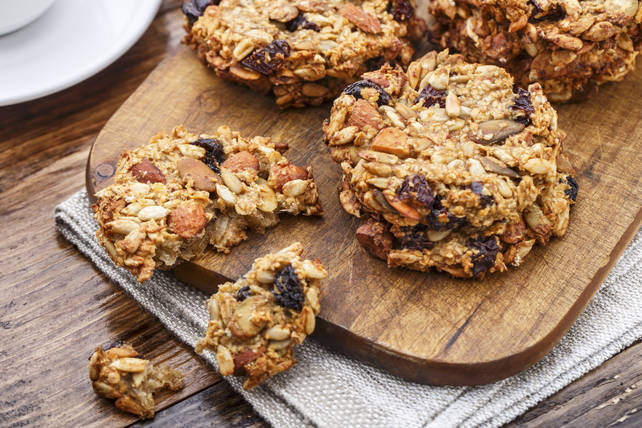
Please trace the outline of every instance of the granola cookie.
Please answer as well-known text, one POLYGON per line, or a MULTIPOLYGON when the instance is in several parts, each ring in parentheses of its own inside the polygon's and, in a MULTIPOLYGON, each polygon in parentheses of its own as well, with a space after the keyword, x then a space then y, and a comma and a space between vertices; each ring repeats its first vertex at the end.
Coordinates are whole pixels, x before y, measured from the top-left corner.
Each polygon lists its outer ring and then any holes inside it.
POLYGON ((357 231, 357 240, 373 254, 386 260, 390 266, 401 266, 423 271, 434 267, 458 277, 482 276, 487 272, 504 271, 509 264, 518 265, 536 242, 544 245, 552 235, 562 236, 567 229, 570 207, 576 198, 577 186, 572 176, 573 169, 562 151, 563 132, 557 128, 557 116, 538 83, 514 91, 512 77, 501 67, 466 63, 462 57, 443 51, 429 53, 409 65, 408 72, 386 65, 377 71, 364 74, 362 80, 350 86, 335 100, 329 121, 324 122, 325 140, 335 161, 341 164, 343 176, 340 186, 340 203, 349 214, 367 219, 357 231))
POLYGON ((177 391, 183 387, 183 376, 180 371, 166 366, 155 366, 138 354, 131 345, 123 345, 106 350, 98 347, 90 359, 89 375, 94 391, 98 394, 110 399, 116 399, 115 404, 119 409, 136 415, 144 419, 154 417, 154 392, 161 389, 168 388, 173 391, 177 391))
POLYGON ((289 369, 296 361, 293 355, 294 346, 301 343, 315 328, 315 317, 319 312, 320 281, 327 276, 325 269, 318 260, 301 260, 302 247, 301 243, 295 243, 280 251, 256 259, 250 271, 234 283, 228 282, 220 285, 218 291, 207 302, 210 319, 206 335, 196 346, 197 353, 207 349, 215 352, 221 374, 245 376, 243 387, 250 390, 271 376, 289 369))
POLYGON ((175 128, 170 135, 160 134, 152 138, 149 144, 123 153, 118 164, 114 183, 96 194, 97 201, 92 207, 99 225, 97 237, 115 263, 128 269, 142 282, 150 278, 155 267, 170 268, 181 259, 188 260, 202 253, 209 244, 221 252, 226 252, 247 238, 245 230, 250 229, 260 232, 279 223, 278 213, 321 215, 321 207, 310 167, 306 169, 290 163, 280 152, 287 149, 287 144, 275 143, 264 137, 245 139, 225 126, 220 127, 214 135, 193 135, 180 126, 175 128))
POLYGON ((456 0, 435 0, 429 3, 429 10, 436 18, 437 23, 430 33, 433 41, 444 48, 451 47, 462 53, 470 61, 499 65, 508 69, 524 87, 533 82, 540 82, 549 100, 557 102, 581 99, 595 92, 598 86, 606 82, 622 80, 625 75, 634 69, 636 57, 642 44, 642 11, 637 0, 456 0))
POLYGON ((221 0, 188 0, 183 5, 187 35, 184 42, 194 47, 202 61, 215 71, 218 76, 241 83, 258 92, 275 94, 277 105, 283 108, 291 106, 317 105, 337 95, 343 87, 371 67, 386 61, 396 61, 408 65, 414 52, 409 40, 420 38, 425 31, 425 21, 415 16, 414 0, 369 0, 353 2, 342 0, 221 0))

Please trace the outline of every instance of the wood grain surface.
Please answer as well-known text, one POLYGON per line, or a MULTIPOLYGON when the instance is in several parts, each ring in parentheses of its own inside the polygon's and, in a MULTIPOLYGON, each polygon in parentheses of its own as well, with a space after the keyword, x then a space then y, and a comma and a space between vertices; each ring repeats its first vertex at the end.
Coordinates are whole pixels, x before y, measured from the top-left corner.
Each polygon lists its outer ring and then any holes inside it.
MULTIPOLYGON (((0 109, 0 226, 5 233, 0 245, 0 427, 44 426, 127 426, 136 419, 117 410, 110 402, 93 395, 87 373, 87 358, 96 346, 127 339, 156 362, 166 361, 187 371, 187 390, 158 398, 155 426, 184 426, 182 421, 189 421, 191 426, 266 426, 241 398, 190 350, 182 346, 151 316, 145 313, 117 287, 111 284, 82 256, 55 231, 52 215, 55 205, 83 187, 85 165, 90 146, 102 126, 182 36, 178 6, 181 0, 166 0, 160 13, 143 38, 115 64, 82 84, 43 99, 0 109)), ((636 344, 523 415, 516 423, 532 426, 560 426, 564 421, 571 426, 641 426, 642 402, 639 385, 642 371, 642 344, 636 344)))
POLYGON ((642 71, 584 103, 559 107, 559 126, 569 134, 565 146, 578 170, 577 179, 580 191, 566 236, 532 251, 520 268, 487 277, 483 281, 454 279, 443 273, 420 273, 402 269, 388 269, 385 263, 368 255, 353 237, 359 221, 345 213, 339 204, 336 189, 341 175, 322 141, 321 123, 329 115, 329 106, 278 111, 272 99, 217 78, 200 63, 189 47, 181 46, 162 63, 111 118, 96 139, 88 161, 87 184, 89 191, 99 190, 110 182, 114 166, 123 150, 146 143, 150 137, 181 123, 197 134, 210 132, 225 124, 247 136, 266 135, 289 144, 288 158, 298 164, 311 164, 324 208, 323 218, 288 217, 264 235, 254 235, 227 255, 211 250, 198 259, 182 264, 175 272, 180 279, 208 290, 226 278, 235 280, 246 272, 255 258, 299 241, 304 244, 306 256, 319 258, 330 272, 322 287, 321 306, 316 338, 348 355, 366 360, 408 380, 434 384, 482 384, 505 378, 523 370, 543 357, 577 318, 642 222, 642 192, 639 183, 642 172, 642 101, 633 88, 642 85, 642 71))

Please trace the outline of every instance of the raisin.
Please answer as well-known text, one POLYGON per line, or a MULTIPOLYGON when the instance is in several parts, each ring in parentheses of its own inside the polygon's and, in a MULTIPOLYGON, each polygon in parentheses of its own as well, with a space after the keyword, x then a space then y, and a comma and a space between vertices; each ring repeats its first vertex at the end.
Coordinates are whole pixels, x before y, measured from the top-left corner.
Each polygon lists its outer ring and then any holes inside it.
POLYGON ((202 16, 207 6, 212 5, 218 5, 220 2, 220 0, 186 0, 182 5, 182 11, 188 19, 189 24, 192 25, 197 21, 200 16, 202 16))
POLYGON ((379 92, 379 96, 377 102, 378 106, 384 105, 388 105, 390 103, 391 99, 390 95, 379 85, 371 81, 367 80, 360 80, 349 85, 344 89, 344 93, 351 95, 358 99, 362 98, 361 91, 364 88, 374 88, 379 92))
POLYGON ((486 272, 495 265, 495 261, 499 248, 497 238, 493 235, 487 237, 481 236, 477 238, 469 240, 467 244, 468 248, 477 251, 471 258, 473 265, 473 276, 479 276, 486 272))
POLYGON ((431 209, 434 201, 433 193, 425 177, 416 174, 411 176, 406 177, 397 191, 397 194, 400 200, 407 200, 409 199, 414 200, 425 206, 426 208, 431 209))
POLYGON ((419 95, 414 101, 415 104, 423 100, 423 106, 428 107, 438 103, 441 108, 445 108, 445 102, 447 94, 447 91, 437 90, 429 84, 419 93, 419 95))
POLYGON ((312 30, 316 32, 320 32, 320 27, 316 24, 307 20, 302 12, 298 12, 300 13, 293 19, 285 23, 285 26, 288 31, 293 32, 301 28, 306 29, 312 30))
POLYGON ((206 139, 202 138, 190 144, 204 148, 206 151, 205 157, 203 158, 203 162, 211 169, 218 174, 220 173, 220 169, 219 165, 224 162, 224 153, 222 144, 218 140, 214 139, 206 139))
POLYGON ((529 0, 534 7, 534 12, 529 19, 529 22, 534 23, 545 21, 562 20, 566 15, 564 10, 560 5, 556 5, 548 11, 543 10, 542 8, 536 0, 529 0))
POLYGON ((524 115, 514 119, 516 121, 524 125, 524 126, 528 126, 532 123, 531 119, 531 115, 534 111, 534 108, 532 104, 530 92, 522 88, 518 88, 517 95, 514 103, 511 107, 512 110, 517 110, 522 111, 524 115))
POLYGON ((291 265, 288 265, 275 275, 275 286, 277 290, 272 292, 276 301, 280 306, 299 311, 301 311, 304 300, 303 288, 291 265))
POLYGON ((487 195, 483 194, 483 183, 478 181, 473 181, 475 182, 471 182, 470 187, 471 191, 476 194, 480 196, 480 205, 484 208, 493 203, 494 203, 494 199, 491 195, 487 195))
POLYGON ((578 184, 574 178, 570 176, 566 176, 566 181, 569 186, 569 188, 564 191, 565 195, 571 200, 575 203, 577 196, 579 188, 578 184))
POLYGON ((414 16, 414 8, 409 0, 392 0, 388 8, 388 13, 392 14, 394 19, 399 22, 405 21, 414 16))
POLYGON ((431 249, 434 247, 434 243, 428 239, 426 233, 427 227, 422 224, 418 224, 415 226, 405 226, 400 228, 403 234, 398 240, 398 247, 404 249, 416 250, 431 249))
POLYGON ((241 302, 245 300, 250 294, 250 288, 249 286, 245 286, 238 290, 234 297, 237 301, 241 302))
POLYGON ((387 60, 382 56, 378 56, 376 57, 372 57, 365 61, 365 66, 368 71, 374 71, 379 69, 386 64, 390 65, 390 67, 395 68, 398 63, 394 60, 387 60))
POLYGON ((267 76, 271 74, 283 64, 285 58, 290 57, 290 45, 284 40, 275 40, 263 48, 256 49, 249 55, 244 58, 240 63, 244 66, 267 76))
POLYGON ((439 230, 454 229, 466 223, 466 217, 457 217, 451 214, 442 204, 440 195, 435 195, 431 211, 426 217, 425 220, 427 227, 431 230, 439 230), (446 222, 440 220, 445 215, 448 217, 446 222))

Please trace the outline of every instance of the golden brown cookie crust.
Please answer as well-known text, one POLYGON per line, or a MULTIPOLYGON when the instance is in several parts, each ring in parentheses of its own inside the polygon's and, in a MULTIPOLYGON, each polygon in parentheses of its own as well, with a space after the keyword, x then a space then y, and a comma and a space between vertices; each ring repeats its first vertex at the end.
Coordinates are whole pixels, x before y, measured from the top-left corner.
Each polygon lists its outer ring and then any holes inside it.
POLYGON ((99 346, 90 358, 89 375, 94 391, 98 394, 107 398, 116 400, 115 404, 119 409, 136 415, 143 419, 155 417, 153 392, 166 388, 176 391, 183 387, 183 376, 180 371, 166 366, 155 366, 138 354, 131 345, 121 345, 104 350, 99 346))
POLYGON ((519 265, 536 241, 544 245, 552 235, 562 236, 567 228, 570 209, 577 191, 570 164, 562 151, 563 132, 557 128, 557 114, 548 102, 539 83, 514 91, 512 77, 501 67, 466 63, 460 55, 431 52, 409 65, 407 72, 387 65, 375 72, 363 74, 364 79, 350 86, 335 100, 329 121, 324 124, 325 140, 335 161, 341 164, 343 175, 339 190, 340 201, 347 213, 368 219, 357 231, 358 241, 372 253, 387 260, 389 266, 402 266, 420 270, 435 268, 461 277, 482 276, 487 272, 504 271, 509 264, 519 265))
POLYGON ((206 350, 215 351, 220 373, 225 376, 232 375, 246 376, 242 386, 246 389, 254 388, 269 377, 293 367, 296 361, 293 355, 294 346, 300 344, 314 329, 316 324, 315 317, 319 312, 320 281, 327 276, 325 269, 318 260, 301 260, 303 248, 300 243, 295 243, 280 251, 256 259, 250 271, 234 283, 228 282, 219 286, 219 290, 207 302, 210 319, 206 335, 196 346, 197 353, 206 350))
POLYGON ((430 31, 432 40, 443 48, 454 48, 470 61, 499 65, 508 69, 523 87, 539 81, 550 101, 557 102, 582 99, 594 93, 598 86, 606 82, 622 80, 625 75, 634 69, 635 61, 642 43, 642 11, 637 0, 608 1, 600 0, 436 0, 429 3, 429 11, 436 17, 437 23, 430 31))
POLYGON ((414 15, 414 0, 371 0, 352 2, 341 0, 257 0, 251 1, 223 0, 211 2, 204 10, 199 10, 194 1, 187 1, 183 7, 188 34, 184 41, 195 49, 199 57, 220 77, 241 83, 258 92, 275 94, 277 105, 283 108, 291 106, 317 105, 335 96, 341 89, 374 64, 392 61, 408 64, 414 52, 409 40, 421 37, 425 30, 425 22, 414 15))
POLYGON ((97 201, 92 207, 99 225, 97 237, 115 263, 129 270, 142 282, 150 278, 155 268, 170 268, 182 259, 188 260, 202 253, 209 244, 222 253, 246 239, 246 229, 262 232, 278 223, 280 213, 320 215, 322 210, 310 167, 303 168, 290 163, 280 152, 284 147, 263 136, 247 139, 223 125, 212 135, 195 135, 179 125, 169 134, 159 134, 147 145, 123 153, 118 164, 114 183, 97 193, 97 201))

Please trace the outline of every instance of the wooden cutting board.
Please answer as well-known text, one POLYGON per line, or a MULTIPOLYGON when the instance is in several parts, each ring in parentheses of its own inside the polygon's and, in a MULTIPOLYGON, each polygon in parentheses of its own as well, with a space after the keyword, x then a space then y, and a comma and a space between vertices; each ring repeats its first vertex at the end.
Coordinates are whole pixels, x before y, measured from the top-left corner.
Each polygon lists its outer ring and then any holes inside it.
POLYGON ((322 218, 284 217, 279 225, 263 235, 254 234, 227 256, 210 251, 198 259, 181 264, 175 271, 178 278, 211 292, 220 281, 237 278, 247 271, 255 257, 282 248, 297 240, 305 244, 305 257, 319 257, 330 273, 324 283, 316 338, 330 347, 373 364, 409 380, 435 384, 483 384, 511 376, 537 362, 554 346, 582 311, 642 222, 642 125, 642 73, 640 69, 623 82, 604 86, 598 96, 584 103, 560 106, 559 126, 569 134, 565 146, 578 171, 579 195, 566 236, 534 250, 519 269, 477 280, 459 280, 440 273, 420 273, 399 269, 389 270, 383 262, 368 255, 353 238, 358 221, 345 213, 339 205, 336 189, 340 175, 338 165, 332 162, 322 141, 321 122, 328 116, 330 106, 279 112, 271 98, 256 94, 242 87, 218 79, 200 63, 188 48, 181 46, 159 66, 103 127, 90 152, 87 169, 87 189, 92 193, 110 183, 120 151, 147 143, 152 135, 180 124, 195 132, 211 132, 223 123, 247 136, 264 135, 290 143, 286 157, 298 164, 312 164, 325 212, 322 218))

